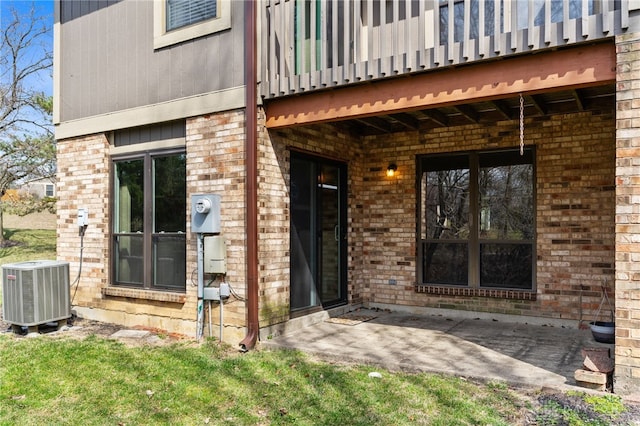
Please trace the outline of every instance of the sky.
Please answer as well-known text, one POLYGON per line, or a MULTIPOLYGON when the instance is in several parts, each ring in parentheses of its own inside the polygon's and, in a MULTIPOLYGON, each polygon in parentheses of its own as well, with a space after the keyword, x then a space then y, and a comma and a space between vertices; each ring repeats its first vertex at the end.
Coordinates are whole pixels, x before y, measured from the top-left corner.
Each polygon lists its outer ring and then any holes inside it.
MULTIPOLYGON (((20 15, 28 15, 33 6, 36 14, 45 18, 49 27, 51 32, 50 37, 46 37, 45 48, 51 52, 53 49, 53 12, 54 4, 53 0, 0 0, 0 31, 4 30, 7 20, 12 19, 11 10, 15 9, 20 15)), ((30 88, 49 96, 53 95, 53 87, 52 72, 44 72, 26 81, 30 88)), ((41 55, 40 51, 33 50, 33 55, 41 55)), ((25 57, 26 61, 30 60, 29 53, 25 57)), ((28 128, 26 133, 32 133, 28 128)), ((1 73, 0 71, 0 78, 4 78, 1 73)))
MULTIPOLYGON (((0 28, 4 28, 4 24, 7 19, 11 19, 11 15, 10 11, 14 9, 22 15, 28 13, 33 6, 37 15, 45 17, 49 20, 51 31, 50 43, 51 41, 50 49, 53 50, 53 8, 54 4, 53 0, 0 0, 0 28)), ((42 86, 41 90, 50 95, 52 94, 52 81, 51 76, 41 76, 42 82, 32 82, 42 86)))

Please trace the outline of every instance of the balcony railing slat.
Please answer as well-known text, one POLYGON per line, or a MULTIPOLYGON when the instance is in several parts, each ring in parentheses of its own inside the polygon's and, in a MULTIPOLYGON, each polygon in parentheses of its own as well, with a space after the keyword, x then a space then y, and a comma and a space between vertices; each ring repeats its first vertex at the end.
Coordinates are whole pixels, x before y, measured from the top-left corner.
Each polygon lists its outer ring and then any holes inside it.
MULTIPOLYGON (((440 45, 440 8, 436 6, 433 9, 433 47, 434 51, 433 58, 433 64, 437 66, 441 64, 442 60, 440 45)), ((425 21, 425 25, 427 24, 425 21)))
POLYGON ((373 0, 367 0, 367 38, 368 42, 367 51, 367 56, 366 60, 368 61, 367 66, 367 78, 373 78, 374 74, 373 68, 374 64, 374 36, 373 13, 373 0))
POLYGON ((426 62, 425 53, 427 44, 426 39, 428 31, 425 22, 425 0, 419 0, 418 7, 419 7, 418 14, 417 24, 418 30, 418 36, 417 45, 418 49, 417 64, 417 69, 423 69, 427 67, 426 62))
POLYGON ((415 54, 416 50, 414 40, 418 36, 419 38, 417 26, 415 25, 416 21, 412 15, 412 2, 408 0, 405 0, 404 4, 405 6, 405 27, 403 44, 407 47, 405 52, 406 58, 404 67, 406 71, 410 71, 415 70, 416 55, 415 54))
POLYGON ((484 57, 487 51, 486 39, 485 24, 485 2, 478 2, 478 54, 480 58, 484 57))
POLYGON ((612 19, 613 13, 611 12, 609 2, 605 2, 603 5, 603 11, 602 15, 603 25, 603 33, 607 34, 611 31, 612 27, 612 19))
POLYGON ((266 31, 268 35, 266 44, 269 52, 266 55, 266 69, 263 73, 263 86, 268 86, 268 95, 271 96, 276 93, 274 85, 277 80, 276 64, 277 62, 275 45, 276 33, 273 24, 274 20, 273 19, 274 10, 269 0, 266 0, 266 20, 265 25, 262 26, 263 31, 266 31), (266 74, 266 80, 264 77, 266 74))
POLYGON ((500 14, 495 12, 500 10, 501 5, 500 4, 500 0, 493 0, 494 4, 494 33, 493 37, 494 45, 494 52, 497 56, 503 51, 502 46, 500 42, 501 26, 500 14))
POLYGON ((322 23, 322 14, 318 15, 318 9, 313 3, 310 8, 309 18, 310 20, 310 71, 309 82, 310 88, 317 88, 319 85, 319 70, 321 61, 318 57, 318 45, 320 41, 316 39, 319 29, 317 25, 319 18, 322 23))
POLYGON ((309 89, 310 80, 309 80, 311 68, 311 59, 310 55, 313 55, 313 33, 310 34, 310 38, 307 45, 305 22, 307 18, 306 7, 303 7, 298 9, 298 18, 295 24, 295 36, 298 40, 295 41, 295 46, 296 58, 294 67, 299 74, 298 85, 300 90, 304 91, 309 89), (307 57, 309 61, 307 65, 307 57))
POLYGON ((511 50, 513 51, 517 50, 518 44, 518 26, 517 21, 518 17, 517 8, 517 3, 505 2, 505 15, 506 13, 506 8, 508 4, 508 7, 511 25, 510 24, 510 29, 508 33, 511 41, 510 46, 511 50))
POLYGON ((320 74, 322 83, 320 84, 321 88, 327 85, 330 77, 328 70, 330 70, 328 57, 329 53, 328 36, 328 30, 329 26, 328 17, 328 2, 321 2, 320 5, 321 38, 320 42, 321 50, 320 74), (328 76, 329 78, 323 78, 328 76))
POLYGON ((575 21, 571 21, 569 18, 569 0, 563 0, 563 37, 566 42, 575 42, 575 38, 573 41, 571 34, 575 33, 575 21), (572 32, 572 26, 574 27, 572 32))
POLYGON ((379 29, 379 49, 380 67, 377 76, 385 76, 389 75, 389 68, 388 41, 389 36, 388 32, 386 9, 386 1, 379 1, 379 14, 380 18, 379 29))
POLYGON ((350 82, 353 80, 351 62, 350 56, 351 48, 352 36, 350 32, 350 25, 351 21, 350 11, 352 2, 342 3, 343 15, 343 36, 342 34, 343 42, 343 72, 344 70, 343 81, 346 82, 350 82))
POLYGON ((481 60, 607 38, 620 34, 629 28, 630 0, 592 0, 577 4, 570 0, 559 3, 552 0, 529 0, 517 2, 508 0, 391 0, 262 0, 261 25, 261 90, 264 97, 275 97, 352 83, 481 60))
POLYGON ((471 57, 470 49, 471 47, 471 11, 471 2, 466 1, 468 2, 464 2, 464 18, 463 29, 464 37, 463 44, 464 42, 462 55, 465 62, 471 57))
POLYGON ((455 14, 454 10, 455 4, 454 0, 448 0, 447 31, 448 29, 447 40, 447 58, 449 62, 453 61, 454 54, 455 36, 455 14))
POLYGON ((535 40, 535 30, 534 19, 535 15, 534 0, 528 0, 527 8, 528 10, 527 40, 527 44, 529 48, 533 48, 537 43, 533 40, 535 40))
POLYGON ((544 11, 544 44, 548 46, 551 42, 551 4, 550 0, 545 2, 544 11))
POLYGON ((359 29, 363 27, 362 16, 362 2, 358 1, 353 4, 354 8, 353 13, 353 26, 352 30, 354 47, 353 45, 353 56, 355 65, 354 72, 354 80, 359 81, 365 79, 365 63, 363 60, 363 53, 362 46, 364 45, 362 40, 363 32, 359 29))
POLYGON ((399 12, 399 1, 394 1, 392 5, 391 39, 391 50, 390 54, 391 64, 391 74, 399 74, 401 69, 400 66, 401 58, 398 53, 402 51, 399 40, 400 31, 399 27, 400 23, 399 12))
POLYGON ((338 54, 338 16, 337 12, 338 6, 338 0, 332 0, 331 17, 331 72, 331 85, 337 85, 340 81, 338 77, 338 62, 337 58, 338 54))
MULTIPOLYGON (((581 12, 582 36, 583 38, 587 38, 589 34, 589 27, 588 22, 589 24, 589 19, 588 10, 589 2, 585 1, 582 2, 581 12)), ((604 14, 603 17, 604 19, 604 14)))

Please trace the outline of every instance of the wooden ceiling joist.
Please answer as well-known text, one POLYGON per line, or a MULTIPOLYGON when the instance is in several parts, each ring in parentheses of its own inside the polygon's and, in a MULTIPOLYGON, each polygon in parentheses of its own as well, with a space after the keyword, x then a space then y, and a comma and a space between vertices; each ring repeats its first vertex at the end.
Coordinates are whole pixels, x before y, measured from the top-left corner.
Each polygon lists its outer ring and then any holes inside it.
POLYGON ((584 111, 585 109, 584 105, 584 101, 581 96, 577 90, 572 90, 572 93, 577 105, 577 109, 580 111, 584 111))
POLYGON ((474 123, 474 124, 478 122, 479 118, 478 114, 474 109, 467 105, 462 104, 460 105, 456 105, 454 108, 462 115, 466 118, 472 123, 474 123))
POLYGON ((498 100, 495 100, 490 102, 490 103, 495 109, 499 114, 501 114, 504 119, 509 120, 513 118, 512 115, 510 108, 502 101, 498 100))

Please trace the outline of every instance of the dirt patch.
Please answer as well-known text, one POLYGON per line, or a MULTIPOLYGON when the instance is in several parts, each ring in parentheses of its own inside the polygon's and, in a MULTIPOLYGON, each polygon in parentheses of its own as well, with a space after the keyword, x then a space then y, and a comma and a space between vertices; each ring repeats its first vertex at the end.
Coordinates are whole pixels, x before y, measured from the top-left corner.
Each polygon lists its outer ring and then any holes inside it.
MULTIPOLYGON (((118 325, 79 318, 72 318, 67 321, 56 322, 41 325, 37 327, 37 331, 31 330, 31 332, 47 338, 62 338, 83 339, 90 336, 94 336, 104 338, 115 338, 113 335, 119 331, 132 329, 118 325)), ((131 337, 117 338, 128 346, 144 346, 149 345, 158 346, 169 345, 180 342, 184 342, 198 344, 194 340, 182 335, 163 333, 162 331, 145 329, 140 327, 134 327, 133 330, 144 331, 147 333, 139 333, 135 336, 131 337)), ((25 327, 16 327, 0 319, 0 330, 4 333, 10 334, 18 338, 28 337, 30 330, 25 327)))

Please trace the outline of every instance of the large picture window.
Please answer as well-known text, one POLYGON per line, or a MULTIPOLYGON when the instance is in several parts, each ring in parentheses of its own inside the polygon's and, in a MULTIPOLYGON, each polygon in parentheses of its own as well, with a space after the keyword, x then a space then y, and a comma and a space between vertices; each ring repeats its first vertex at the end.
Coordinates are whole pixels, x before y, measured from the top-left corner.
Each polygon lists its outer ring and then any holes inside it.
POLYGON ((522 155, 517 151, 477 152, 462 154, 424 156, 419 159, 419 180, 420 192, 419 213, 419 274, 422 284, 428 284, 490 288, 532 290, 534 278, 535 201, 533 152, 530 148, 522 155))
POLYGON ((179 290, 184 291, 186 284, 186 155, 181 152, 164 152, 154 154, 148 153, 114 160, 113 260, 114 280, 116 285, 157 289, 179 290))

